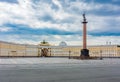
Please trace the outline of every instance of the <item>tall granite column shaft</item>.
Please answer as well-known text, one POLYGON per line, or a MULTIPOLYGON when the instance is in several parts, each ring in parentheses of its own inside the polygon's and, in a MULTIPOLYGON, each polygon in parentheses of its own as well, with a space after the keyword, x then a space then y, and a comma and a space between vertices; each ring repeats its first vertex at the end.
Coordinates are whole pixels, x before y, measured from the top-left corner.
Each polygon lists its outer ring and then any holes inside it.
POLYGON ((83 49, 87 49, 86 44, 87 46, 86 37, 86 23, 88 22, 83 22, 83 49))

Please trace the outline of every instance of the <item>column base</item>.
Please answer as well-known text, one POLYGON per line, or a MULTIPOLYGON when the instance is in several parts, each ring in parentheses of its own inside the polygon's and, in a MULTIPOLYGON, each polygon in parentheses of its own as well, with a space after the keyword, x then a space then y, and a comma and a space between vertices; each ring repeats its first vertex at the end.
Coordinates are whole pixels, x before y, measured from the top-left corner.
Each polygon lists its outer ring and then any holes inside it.
POLYGON ((89 50, 87 49, 82 49, 81 52, 80 58, 83 59, 89 59, 90 58, 89 55, 89 50))

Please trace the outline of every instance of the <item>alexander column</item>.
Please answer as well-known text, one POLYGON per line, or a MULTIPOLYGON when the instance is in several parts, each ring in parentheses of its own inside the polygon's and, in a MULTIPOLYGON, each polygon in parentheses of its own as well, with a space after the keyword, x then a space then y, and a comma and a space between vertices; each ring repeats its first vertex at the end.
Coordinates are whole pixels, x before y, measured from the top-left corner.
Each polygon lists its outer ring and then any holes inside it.
POLYGON ((88 22, 86 20, 85 14, 83 14, 83 23, 82 21, 83 25, 83 50, 82 48, 80 57, 83 59, 88 59, 89 57, 89 50, 87 48, 87 36, 86 38, 87 34, 87 30, 86 32, 87 26, 86 25, 88 22))

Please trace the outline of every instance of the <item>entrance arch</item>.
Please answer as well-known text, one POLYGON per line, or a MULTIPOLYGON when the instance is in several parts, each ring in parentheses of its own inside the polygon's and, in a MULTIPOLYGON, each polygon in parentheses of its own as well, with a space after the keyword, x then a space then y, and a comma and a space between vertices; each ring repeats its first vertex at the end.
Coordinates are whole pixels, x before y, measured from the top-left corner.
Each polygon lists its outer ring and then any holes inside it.
POLYGON ((42 49, 41 50, 41 56, 43 57, 47 57, 48 55, 48 48, 44 48, 42 49))

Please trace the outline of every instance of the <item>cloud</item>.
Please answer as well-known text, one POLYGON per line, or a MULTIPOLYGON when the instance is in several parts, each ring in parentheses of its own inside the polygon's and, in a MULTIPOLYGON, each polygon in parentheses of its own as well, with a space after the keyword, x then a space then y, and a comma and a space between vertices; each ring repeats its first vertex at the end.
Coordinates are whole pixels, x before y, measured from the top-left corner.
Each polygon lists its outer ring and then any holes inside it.
POLYGON ((61 9, 62 9, 62 5, 60 4, 58 0, 52 0, 52 2, 56 5, 61 9))
POLYGON ((17 0, 0 0, 0 2, 3 2, 12 3, 16 4, 14 3, 18 3, 18 1, 17 0))
POLYGON ((95 34, 100 33, 102 34, 104 31, 107 36, 107 33, 119 33, 120 27, 119 29, 120 24, 117 22, 120 22, 120 17, 116 16, 111 16, 113 17, 109 16, 105 17, 107 16, 92 16, 87 20, 91 20, 90 19, 92 20, 88 23, 89 28, 88 26, 88 31, 91 33, 95 33, 93 34, 97 33, 95 34))
POLYGON ((109 45, 115 45, 120 44, 120 38, 119 40, 120 36, 113 36, 115 35, 111 36, 90 36, 92 35, 88 36, 88 45, 107 45, 109 44, 106 44, 106 42, 112 43, 110 44, 109 45))
MULTIPOLYGON (((62 36, 58 35, 39 35, 41 36, 37 35, 24 35, 14 34, 16 35, 10 34, 12 35, 8 34, 10 35, 4 35, 0 36, 0 40, 3 41, 11 42, 15 43, 26 44, 36 44, 36 45, 40 43, 41 41, 45 40, 49 42, 50 44, 54 45, 58 45, 61 41, 65 41, 68 45, 73 45, 71 46, 76 45, 82 45, 82 36, 74 35, 60 35, 62 36), (2 39, 3 37, 4 39, 4 40, 2 39)), ((111 45, 115 45, 120 44, 120 36, 93 36, 89 35, 87 41, 88 46, 91 45, 106 45, 106 42, 111 42, 111 45)))
MULTIPOLYGON (((86 11, 91 11, 98 10, 102 8, 103 8, 119 10, 119 6, 116 6, 109 4, 108 8, 107 8, 105 4, 97 4, 93 2, 89 3, 81 2, 83 1, 73 2, 69 2, 69 7, 65 6, 65 8, 61 6, 63 6, 59 0, 54 0, 50 3, 53 3, 59 7, 60 8, 56 11, 52 8, 52 4, 48 3, 47 3, 43 0, 37 0, 37 3, 33 3, 33 0, 18 0, 19 4, 15 4, 13 5, 6 3, 1 3, 2 7, 1 10, 3 14, 1 14, 0 18, 3 20, 1 20, 1 25, 5 24, 3 23, 21 24, 29 26, 29 28, 47 28, 54 29, 54 28, 62 30, 73 31, 82 30, 81 27, 82 16, 80 16, 82 13, 84 9, 81 8, 89 9, 86 11), (73 9, 78 8, 78 11, 77 11, 73 9), (80 14, 76 14, 79 10, 80 14), (73 15, 72 11, 76 12, 73 15), (8 7, 6 7, 2 5, 6 5, 8 7), (24 13, 21 13, 22 12, 24 13)), ((119 18, 114 16, 115 17, 117 21, 115 21, 112 19, 114 18, 110 16, 108 17, 103 16, 91 15, 90 13, 90 16, 87 16, 89 22, 90 21, 99 23, 98 27, 95 28, 91 27, 94 31, 95 29, 100 27, 104 28, 106 25, 111 24, 111 22, 118 22, 120 21, 119 18), (103 21, 106 20, 109 19, 109 21, 103 21)))
POLYGON ((11 28, 7 27, 2 27, 4 28, 0 28, 0 32, 7 32, 13 30, 11 28))
POLYGON ((82 23, 83 19, 82 14, 85 10, 88 23, 87 25, 88 35, 93 37, 95 37, 91 39, 92 42, 96 42, 97 43, 98 38, 96 40, 96 37, 101 37, 102 36, 104 38, 113 36, 114 40, 118 38, 120 34, 120 27, 119 29, 120 23, 120 14, 119 16, 120 11, 120 7, 119 5, 115 3, 116 1, 112 4, 113 0, 107 1, 104 2, 99 0, 99 2, 94 0, 46 0, 20 0, 13 2, 9 0, 5 0, 4 2, 0 0, 0 31, 0 35, 1 39, 3 36, 11 38, 7 39, 4 38, 4 40, 9 41, 7 40, 13 41, 17 41, 17 39, 19 39, 23 42, 28 40, 33 43, 39 42, 39 40, 45 39, 42 37, 47 37, 47 40, 51 41, 51 37, 54 41, 74 41, 73 43, 79 43, 79 41, 82 41, 82 23), (37 39, 37 38, 41 38, 42 39, 37 39), (12 36, 12 34, 14 35, 16 36, 12 36), (33 37, 29 36, 33 35, 33 37))

